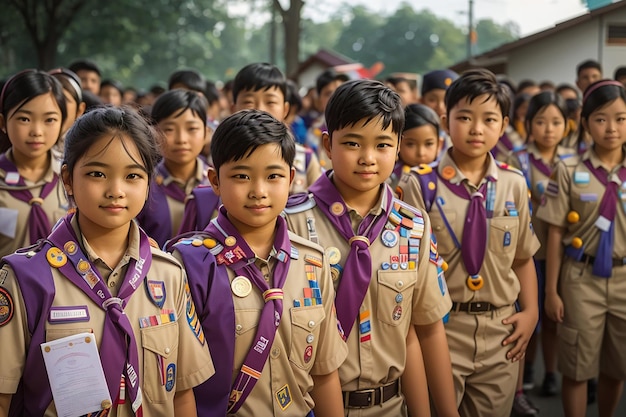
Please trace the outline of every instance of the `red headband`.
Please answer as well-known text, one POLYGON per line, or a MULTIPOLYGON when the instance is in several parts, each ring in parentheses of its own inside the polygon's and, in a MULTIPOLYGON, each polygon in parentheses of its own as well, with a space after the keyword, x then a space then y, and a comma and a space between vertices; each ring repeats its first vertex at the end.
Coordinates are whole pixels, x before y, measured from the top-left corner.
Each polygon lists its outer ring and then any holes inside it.
POLYGON ((617 81, 613 80, 604 80, 596 83, 591 86, 586 90, 584 94, 583 101, 584 103, 586 101, 590 94, 599 88, 605 86, 610 86, 608 85, 616 86, 624 88, 623 84, 617 81))

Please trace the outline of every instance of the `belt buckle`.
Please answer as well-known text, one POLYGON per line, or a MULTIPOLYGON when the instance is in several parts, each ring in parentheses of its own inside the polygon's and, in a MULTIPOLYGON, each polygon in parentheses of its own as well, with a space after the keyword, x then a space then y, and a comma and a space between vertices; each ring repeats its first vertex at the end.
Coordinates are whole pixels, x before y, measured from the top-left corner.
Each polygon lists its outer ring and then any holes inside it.
MULTIPOLYGON (((373 388, 369 389, 365 389, 353 392, 358 395, 366 394, 369 395, 368 404, 363 406, 351 406, 349 400, 349 394, 348 396, 348 400, 347 404, 349 408, 363 409, 367 408, 371 408, 375 406, 375 402, 376 398, 375 393, 379 388, 373 388)), ((381 393, 382 395, 382 390, 381 393)))
MULTIPOLYGON (((483 302, 469 302, 469 307, 467 312, 470 314, 481 314, 486 312, 490 310, 486 309, 488 310, 481 309, 483 305, 483 302)), ((486 303, 484 304, 488 307, 486 303)))

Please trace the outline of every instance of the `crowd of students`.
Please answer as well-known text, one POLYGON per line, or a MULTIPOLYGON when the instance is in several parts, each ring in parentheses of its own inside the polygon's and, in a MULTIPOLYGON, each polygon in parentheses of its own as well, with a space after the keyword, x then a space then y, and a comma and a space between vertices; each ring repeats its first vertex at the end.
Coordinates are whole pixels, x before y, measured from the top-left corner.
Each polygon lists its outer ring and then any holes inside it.
POLYGON ((626 212, 626 71, 618 68, 613 79, 604 79, 599 63, 585 60, 577 69, 577 85, 509 81, 484 69, 429 71, 420 81, 404 75, 381 80, 354 79, 333 69, 324 71, 304 97, 275 65, 250 63, 220 90, 194 69, 173 72, 166 91, 155 90, 138 97, 115 80, 103 80, 95 62, 84 60, 50 71, 24 70, 5 80, 0 97, 0 336, 5 343, 0 362, 0 416, 112 415, 159 416, 491 416, 539 414, 524 392, 534 384, 533 364, 540 339, 545 368, 541 394, 557 395, 556 371, 560 371, 564 415, 581 417, 597 393, 600 416, 614 416, 626 376, 626 355, 621 347, 626 335, 626 212), (76 366, 75 355, 62 356, 54 366, 44 360, 47 343, 86 332, 94 335, 100 355, 89 367, 102 366, 104 398, 82 398, 69 410, 66 391, 58 388, 58 376, 76 366))

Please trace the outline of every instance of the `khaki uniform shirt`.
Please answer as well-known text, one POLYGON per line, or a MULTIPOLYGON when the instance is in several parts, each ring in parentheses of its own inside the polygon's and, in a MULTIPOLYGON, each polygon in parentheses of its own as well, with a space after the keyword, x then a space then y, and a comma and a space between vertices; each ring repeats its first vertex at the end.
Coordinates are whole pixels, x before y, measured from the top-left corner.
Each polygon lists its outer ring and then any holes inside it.
POLYGON ((308 189, 309 185, 313 184, 318 179, 322 172, 322 170, 318 159, 314 152, 310 154, 308 165, 306 160, 308 150, 301 145, 296 144, 296 152, 293 165, 296 170, 295 176, 290 188, 290 193, 293 194, 304 192, 308 189))
MULTIPOLYGON (((174 415, 173 399, 176 392, 193 388, 206 380, 214 374, 213 364, 203 334, 195 335, 186 319, 187 303, 191 302, 184 271, 174 258, 152 247, 152 263, 146 279, 164 281, 166 298, 163 309, 170 309, 175 312, 177 321, 150 327, 140 328, 140 319, 160 314, 161 309, 151 302, 143 285, 134 292, 124 310, 132 325, 138 348, 140 380, 142 385, 144 415, 169 417, 174 415), (160 372, 157 365, 159 357, 163 357, 165 365, 175 364, 175 387, 168 392, 165 385, 160 382, 160 372)), ((0 272, 0 285, 11 293, 14 303, 14 316, 6 325, 0 328, 0 339, 12 342, 5 343, 0 361, 0 393, 16 393, 30 339, 19 281, 9 266, 5 265, 0 272)), ((84 293, 56 269, 51 268, 56 292, 52 307, 88 308, 89 320, 79 322, 45 323, 46 342, 83 332, 94 332, 100 349, 106 348, 101 346, 105 312, 84 293)), ((116 296, 131 258, 139 259, 139 229, 133 221, 127 252, 117 266, 111 269, 95 254, 85 240, 83 250, 105 280, 112 296, 116 296)), ((127 392, 126 403, 119 411, 115 406, 111 410, 111 416, 133 416, 127 392)), ((45 417, 57 415, 53 402, 45 412, 45 417)), ((80 237, 75 216, 72 226, 80 237)), ((35 377, 46 378, 44 374, 35 377)))
MULTIPOLYGON (((546 260, 546 250, 548 230, 548 225, 537 217, 537 211, 542 200, 549 181, 549 176, 547 176, 531 163, 528 168, 530 173, 524 173, 529 176, 531 182, 531 186, 530 190, 531 194, 532 212, 531 219, 535 233, 542 245, 534 256, 535 260, 546 260)), ((571 157, 576 155, 574 150, 562 146, 558 146, 554 157, 548 164, 553 170, 558 162, 565 158, 571 157)), ((510 165, 517 169, 522 170, 522 166, 518 157, 518 153, 514 153, 506 162, 510 165)), ((534 143, 530 143, 527 147, 526 152, 538 159, 542 159, 541 154, 537 147, 534 143)))
MULTIPOLYGON (((537 213, 537 217, 549 224, 564 228, 563 245, 569 245, 575 237, 581 238, 584 248, 584 253, 591 256, 595 256, 601 231, 594 225, 599 215, 599 206, 605 191, 605 186, 597 180, 584 163, 588 159, 595 168, 603 165, 592 148, 585 153, 581 158, 569 158, 560 162, 556 167, 546 193, 545 198, 537 213), (566 219, 570 211, 578 213, 579 221, 572 223, 566 219)), ((615 227, 614 238, 613 258, 621 258, 626 256, 626 209, 623 198, 618 200, 618 206, 614 223, 615 227)), ((618 171, 626 162, 614 167, 614 172, 618 171)), ((625 191, 623 184, 619 194, 624 195, 625 191)))
MULTIPOLYGON (((283 286, 283 311, 281 321, 272 344, 269 356, 257 383, 236 414, 239 417, 266 416, 283 416, 304 417, 315 405, 309 393, 313 387, 312 375, 325 375, 337 370, 346 357, 347 348, 339 332, 334 307, 334 293, 328 264, 323 257, 321 248, 289 232, 291 244, 298 252, 297 259, 291 258, 288 275, 283 286), (313 259, 322 266, 314 266, 314 273, 322 294, 322 305, 317 305, 294 307, 294 300, 304 299, 304 288, 309 288, 305 267, 311 264, 306 259, 313 259)), ((252 283, 252 290, 247 296, 241 297, 232 294, 235 311, 235 352, 233 368, 233 382, 238 375, 245 358, 253 344, 264 303, 261 291, 252 283)), ((257 258, 256 263, 267 281, 271 282, 273 268, 278 261, 271 254, 268 260, 257 258)), ((236 277, 234 271, 227 267, 230 282, 236 277)))
MULTIPOLYGON (((456 195, 437 176, 436 195, 442 209, 438 209, 434 203, 429 213, 441 256, 448 264, 446 278, 452 300, 456 302, 482 301, 489 302, 498 307, 511 305, 517 300, 520 289, 520 282, 511 267, 515 259, 529 259, 541 245, 534 233, 530 219, 528 192, 525 180, 519 172, 498 166, 492 156, 488 154, 491 160, 485 178, 477 187, 470 184, 447 152, 436 168, 440 174, 444 171, 453 172, 451 183, 465 183, 470 193, 474 192, 486 181, 486 177, 491 176, 496 180, 496 191, 493 218, 488 220, 487 249, 480 273, 484 281, 484 286, 478 291, 471 290, 467 285, 468 273, 463 263, 460 248, 455 246, 452 236, 445 223, 445 218, 460 243, 462 239, 466 213, 469 206, 469 201, 456 195), (506 207, 507 202, 515 206, 518 215, 510 215, 506 207)), ((403 176, 398 186, 402 191, 403 199, 410 204, 420 207, 424 207, 421 187, 415 171, 403 176)))
MULTIPOLYGON (((6 183, 6 172, 0 170, 0 257, 10 254, 22 247, 28 246, 34 242, 30 242, 28 220, 32 208, 29 204, 11 196, 8 190, 16 188, 6 183)), ((68 203, 61 178, 56 186, 45 199, 41 207, 46 213, 51 227, 62 217, 67 213, 68 203)), ((55 173, 52 164, 41 180, 35 183, 25 180, 26 184, 34 198, 39 196, 44 185, 52 181, 55 173)), ((10 157, 10 150, 6 154, 10 157)))
MULTIPOLYGON (((418 262, 416 269, 383 269, 381 264, 390 262, 390 257, 398 255, 399 246, 389 247, 384 245, 381 238, 374 240, 369 247, 372 261, 372 277, 360 310, 361 323, 369 322, 370 331, 362 333, 359 319, 355 320, 347 341, 349 354, 339 371, 343 391, 352 391, 377 387, 393 382, 404 373, 406 358, 406 338, 410 325, 427 325, 442 319, 450 310, 451 302, 443 281, 438 281, 437 266, 429 260, 431 256, 430 222, 425 214, 424 219, 424 233, 420 243, 418 262), (397 306, 401 306, 399 318, 397 306)), ((338 250, 340 257, 338 264, 344 266, 349 250, 349 244, 328 220, 319 207, 286 215, 291 230, 311 240, 314 234, 326 251, 338 250)), ((353 230, 357 230, 358 226, 363 219, 356 210, 348 207, 353 230)), ((370 212, 376 214, 382 213, 384 201, 382 197, 370 212)), ((341 277, 334 275, 334 286, 338 287, 341 277)), ((337 306, 341 303, 342 299, 336 299, 337 306)))

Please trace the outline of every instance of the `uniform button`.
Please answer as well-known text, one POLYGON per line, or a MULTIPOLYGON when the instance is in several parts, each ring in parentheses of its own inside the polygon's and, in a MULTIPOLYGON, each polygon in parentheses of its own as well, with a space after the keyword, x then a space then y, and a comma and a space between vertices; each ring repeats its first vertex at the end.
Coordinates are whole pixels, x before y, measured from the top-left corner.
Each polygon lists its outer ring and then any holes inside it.
POLYGON ((110 281, 109 283, 109 287, 111 288, 115 287, 116 283, 115 281, 110 281))
POLYGON ((397 281, 396 285, 398 288, 402 288, 404 284, 402 280, 398 280, 400 281, 397 281))
POLYGON ((435 225, 435 229, 436 231, 440 231, 442 230, 442 226, 438 225, 436 227, 435 225))
POLYGON ((308 344, 311 344, 314 340, 314 336, 313 334, 309 334, 308 336, 307 334, 306 340, 308 344))
POLYGON ((236 331, 238 331, 238 332, 242 330, 243 326, 241 324, 237 324, 236 327, 236 331))
POLYGON ((271 357, 273 358, 277 358, 280 354, 280 348, 278 347, 274 347, 271 351, 271 357))
POLYGON ((164 350, 165 353, 167 354, 171 353, 169 352, 171 351, 169 347, 166 347, 164 350))
POLYGON ((308 322, 308 326, 311 328, 315 326, 315 321, 312 320, 308 322))

